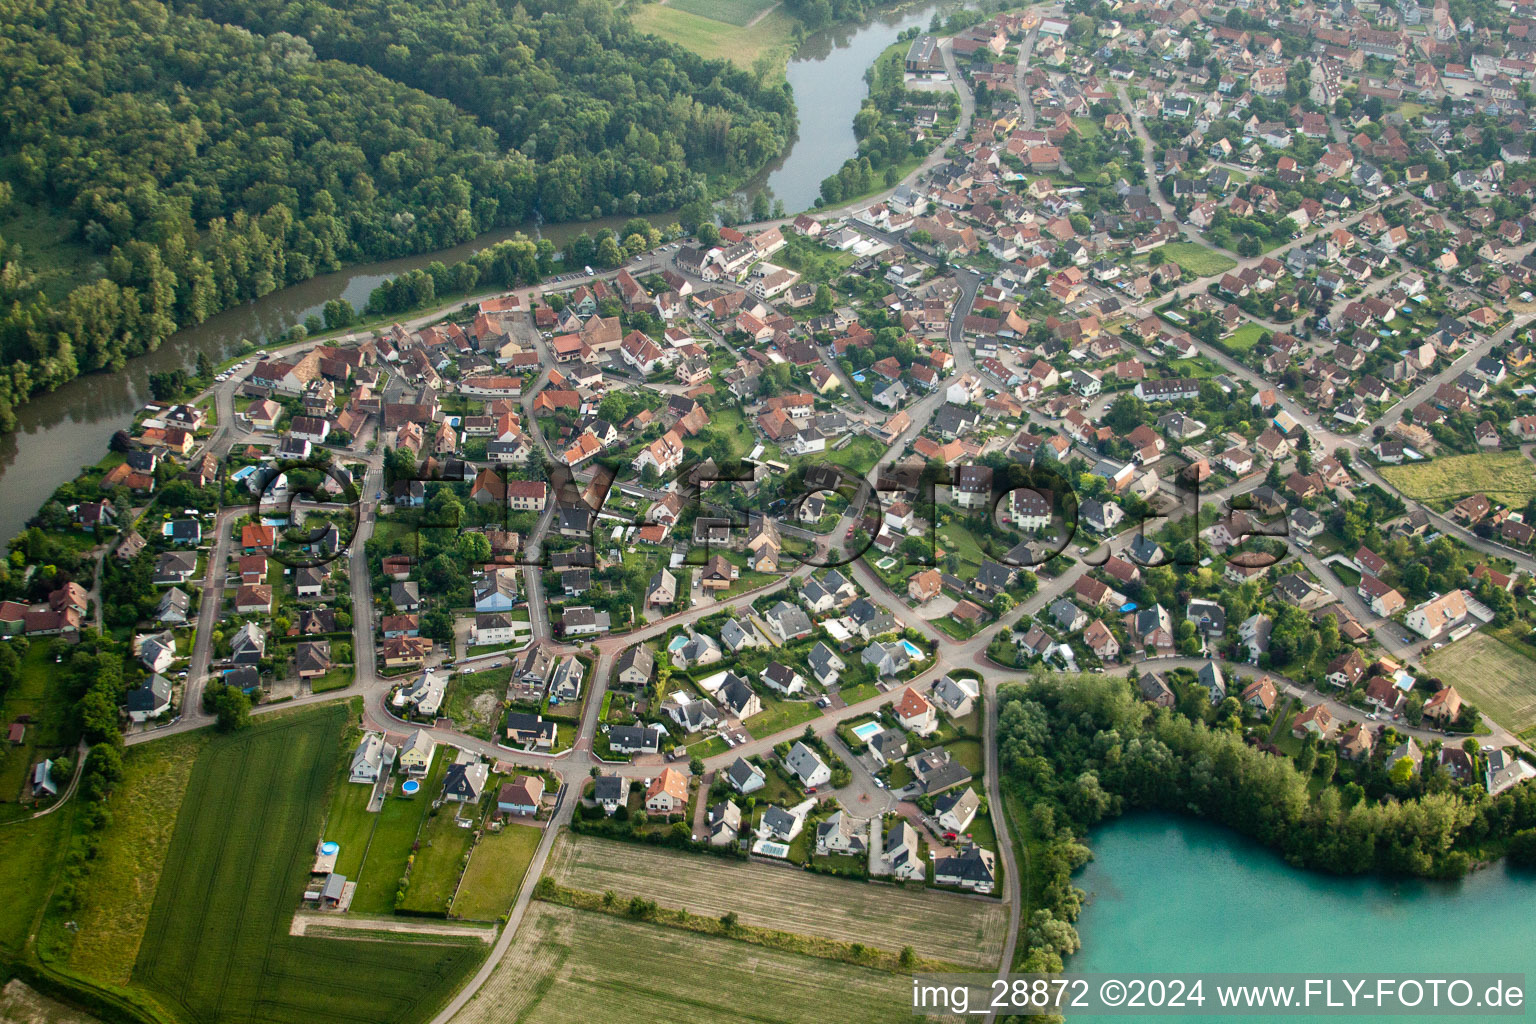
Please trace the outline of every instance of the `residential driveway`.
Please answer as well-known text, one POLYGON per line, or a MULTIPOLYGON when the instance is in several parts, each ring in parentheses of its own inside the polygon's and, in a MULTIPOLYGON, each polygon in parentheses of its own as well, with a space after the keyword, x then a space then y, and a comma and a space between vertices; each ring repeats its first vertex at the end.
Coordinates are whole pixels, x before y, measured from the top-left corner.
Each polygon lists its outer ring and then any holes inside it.
POLYGON ((925 619, 938 619, 948 616, 954 609, 957 603, 954 597, 946 593, 942 594, 919 606, 915 611, 925 619))
POLYGON ((851 778, 849 785, 834 791, 832 795, 836 797, 845 809, 855 817, 864 818, 877 817, 893 810, 896 802, 890 791, 878 785, 868 766, 848 748, 834 730, 825 734, 830 747, 849 767, 851 778))

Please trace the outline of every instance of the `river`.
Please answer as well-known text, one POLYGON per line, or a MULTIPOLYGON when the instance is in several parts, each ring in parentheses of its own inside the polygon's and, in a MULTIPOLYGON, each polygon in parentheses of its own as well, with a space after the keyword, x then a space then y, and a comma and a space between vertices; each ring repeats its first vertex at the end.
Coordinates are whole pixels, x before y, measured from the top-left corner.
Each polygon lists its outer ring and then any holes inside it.
MULTIPOLYGON (((49 493, 105 454, 111 431, 127 425, 135 411, 149 399, 148 374, 180 367, 191 368, 202 351, 219 362, 235 352, 243 338, 261 343, 318 312, 330 300, 341 297, 360 309, 373 289, 388 278, 438 260, 453 263, 520 230, 532 235, 531 226, 495 231, 448 250, 348 268, 291 286, 176 333, 157 352, 132 360, 123 372, 85 375, 50 393, 39 395, 18 410, 18 430, 0 437, 0 486, 10 497, 0 505, 0 540, 17 534, 49 493)), ((868 90, 862 74, 906 27, 926 26, 934 10, 955 4, 931 3, 878 15, 867 24, 834 26, 809 35, 787 69, 799 113, 799 137, 752 187, 766 187, 792 212, 812 207, 821 181, 857 151, 851 122, 868 90)), ((559 245, 575 233, 619 226, 628 218, 616 217, 592 222, 544 226, 543 235, 559 245)), ((671 218, 669 214, 648 218, 659 223, 671 218)))
MULTIPOLYGON (((1083 950, 1068 961, 1071 973, 1246 972, 1405 973, 1529 971, 1536 942, 1536 877, 1507 870, 1502 863, 1453 883, 1335 877, 1294 869, 1272 852, 1230 830, 1190 818, 1138 814, 1094 831, 1089 842, 1095 857, 1074 882, 1091 897, 1078 922, 1083 950)), ((1167 1022, 1185 1019, 1176 1015, 1156 1018, 1167 1022)))
POLYGON ((869 90, 863 74, 906 28, 926 29, 935 10, 955 8, 954 2, 930 2, 876 14, 869 22, 857 25, 835 25, 808 35, 787 67, 786 76, 794 94, 798 116, 798 138, 752 187, 763 187, 791 213, 812 208, 819 194, 821 181, 838 170, 857 150, 852 121, 869 90))
MULTIPOLYGON (((111 432, 129 424, 134 412, 149 400, 148 378, 151 373, 194 366, 199 353, 206 352, 217 363, 235 353, 244 338, 261 344, 321 310, 326 302, 342 297, 360 310, 374 288, 389 278, 439 260, 450 264, 521 231, 532 236, 532 224, 493 231, 456 247, 427 254, 350 267, 276 291, 250 303, 223 312, 198 325, 177 332, 155 352, 129 361, 122 372, 86 374, 49 393, 38 395, 17 411, 18 430, 0 437, 0 486, 10 497, 0 505, 0 539, 15 536, 53 490, 105 455, 111 432)), ((587 222, 543 226, 542 235, 560 246, 579 232, 621 227, 629 218, 622 216, 587 222)), ((673 214, 647 216, 659 225, 672 221, 673 214)))

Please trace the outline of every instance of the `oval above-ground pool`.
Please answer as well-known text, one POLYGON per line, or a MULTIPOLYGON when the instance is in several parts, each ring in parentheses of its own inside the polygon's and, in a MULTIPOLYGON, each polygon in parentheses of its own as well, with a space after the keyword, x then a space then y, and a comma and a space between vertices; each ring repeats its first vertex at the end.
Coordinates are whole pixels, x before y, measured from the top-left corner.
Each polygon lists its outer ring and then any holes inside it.
POLYGON ((406 795, 413 795, 419 791, 420 787, 420 783, 416 780, 406 780, 402 785, 402 793, 406 795))
POLYGON ((339 852, 339 847, 337 843, 330 841, 322 842, 320 849, 322 854, 328 856, 333 855, 339 852))

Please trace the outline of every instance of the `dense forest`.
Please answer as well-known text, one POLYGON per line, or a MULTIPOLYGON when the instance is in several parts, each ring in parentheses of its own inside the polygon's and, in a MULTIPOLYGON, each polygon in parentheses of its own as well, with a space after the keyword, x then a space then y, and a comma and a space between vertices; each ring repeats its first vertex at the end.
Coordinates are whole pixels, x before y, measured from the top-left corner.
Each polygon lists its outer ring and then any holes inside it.
POLYGON ((415 4, 189 0, 169 5, 146 0, 18 0, 0 9, 0 68, 9 87, 0 97, 0 223, 64 222, 69 237, 63 252, 33 253, 0 238, 0 430, 14 426, 13 408, 32 393, 156 348, 176 328, 343 264, 442 248, 535 215, 553 221, 669 209, 705 196, 710 180, 738 181, 776 154, 795 127, 788 88, 635 31, 602 0, 503 5, 490 0, 425 0, 415 4))

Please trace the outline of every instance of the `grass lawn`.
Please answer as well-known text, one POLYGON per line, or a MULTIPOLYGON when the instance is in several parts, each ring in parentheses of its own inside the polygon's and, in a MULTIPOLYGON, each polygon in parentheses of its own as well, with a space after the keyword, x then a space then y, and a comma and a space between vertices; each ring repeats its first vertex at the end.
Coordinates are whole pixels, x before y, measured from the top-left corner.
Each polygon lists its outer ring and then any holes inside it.
MULTIPOLYGON (((460 805, 446 802, 434 812, 430 811, 418 838, 419 848, 416 852, 402 910, 423 913, 445 913, 452 899, 473 841, 473 829, 462 827, 456 820, 460 805)), ((476 806, 466 809, 471 821, 478 821, 479 811, 476 806)))
POLYGON ((953 638, 962 641, 967 640, 982 628, 963 624, 946 615, 941 618, 929 620, 932 625, 953 638))
POLYGON ((371 785, 355 784, 348 781, 349 771, 345 766, 338 776, 329 810, 320 837, 339 845, 335 871, 355 881, 360 876, 366 853, 379 814, 369 812, 367 808, 373 789, 371 785))
POLYGON ((1361 579, 1361 574, 1348 566, 1335 562, 1326 563, 1328 570, 1332 572, 1341 583, 1350 588, 1357 588, 1361 579))
POLYGON ((354 667, 349 664, 335 667, 323 675, 313 678, 311 682, 313 693, 321 693, 345 688, 351 685, 354 677, 354 667))
POLYGON ((100 273, 101 261, 88 246, 78 240, 78 228, 65 212, 14 200, 0 219, 0 236, 22 248, 26 255, 28 268, 47 297, 55 301, 62 299, 75 286, 100 273))
POLYGON ((6 865, 6 898, 0 902, 0 951, 19 955, 45 898, 49 892, 56 858, 63 839, 71 824, 73 804, 68 808, 41 818, 7 825, 0 829, 0 856, 6 865))
POLYGON ((707 58, 728 59, 743 68, 751 68, 758 57, 772 56, 779 75, 793 48, 795 19, 781 9, 771 12, 750 29, 729 25, 713 18, 699 15, 669 4, 651 3, 631 7, 630 18, 637 28, 683 46, 707 58))
POLYGON ((879 461, 885 452, 885 447, 873 438, 861 435, 856 437, 844 447, 804 456, 799 461, 803 462, 828 463, 842 466, 861 477, 868 473, 879 461))
POLYGON ((115 788, 109 806, 113 816, 111 827, 101 832, 101 844, 87 880, 81 909, 74 915, 78 928, 70 958, 71 965, 89 976, 114 985, 128 984, 150 913, 161 871, 196 758, 211 737, 206 729, 128 748, 124 756, 124 777, 115 788))
POLYGON ((1517 734, 1536 728, 1536 677, 1528 657, 1516 648, 1481 632, 1475 633, 1425 657, 1425 664, 1447 683, 1455 685, 1461 694, 1502 726, 1517 734))
POLYGON ((516 897, 543 833, 542 829, 525 825, 508 825, 498 833, 486 833, 474 850, 452 907, 452 916, 465 919, 493 921, 507 913, 516 897))
POLYGON ((911 981, 900 975, 602 914, 535 901, 507 953, 474 1000, 454 1020, 454 1024, 546 1024, 623 1019, 639 1022, 688 1021, 692 1024, 738 1024, 742 1021, 817 1021, 826 1024, 864 1024, 908 1019, 911 981), (644 975, 615 976, 614 964, 645 964, 644 975))
MULTIPOLYGON (((756 436, 746 423, 741 412, 733 407, 716 410, 710 415, 708 427, 730 442, 733 456, 737 458, 744 458, 751 450, 756 436)), ((697 455, 702 455, 707 439, 701 434, 685 439, 685 448, 697 455)))
POLYGON ((980 567, 982 561, 986 556, 978 540, 957 518, 937 528, 937 542, 944 552, 957 555, 963 565, 975 569, 980 567))
POLYGON ((984 770, 984 758, 980 740, 973 737, 967 737, 950 741, 944 745, 954 761, 968 769, 974 777, 980 777, 984 770))
POLYGON ((1178 264, 1183 270, 1196 277, 1203 277, 1223 273, 1234 268, 1237 264, 1231 258, 1208 247, 1187 241, 1166 243, 1160 250, 1167 259, 1178 264))
POLYGON ((457 989, 484 954, 484 944, 443 940, 435 942, 356 941, 288 936, 288 926, 300 893, 308 883, 321 814, 343 758, 341 739, 353 710, 341 705, 267 718, 240 733, 213 738, 196 759, 132 978, 179 1019, 349 1024, 355 1020, 416 1022, 428 1018, 457 989))
POLYGON ((1076 117, 1072 119, 1074 125, 1082 137, 1088 141, 1097 138, 1101 133, 1100 125, 1093 117, 1084 117, 1076 117))
POLYGON ((378 814, 352 904, 352 910, 359 913, 386 914, 393 912, 395 894, 400 878, 405 875, 406 860, 417 837, 434 794, 440 792, 442 775, 451 759, 451 753, 440 748, 427 778, 422 781, 422 789, 413 797, 401 797, 399 780, 378 814))
POLYGON ((755 864, 569 834, 562 836, 551 854, 547 873, 561 885, 590 892, 613 891, 622 899, 641 894, 665 907, 686 907, 690 912, 716 918, 734 910, 744 924, 779 929, 804 935, 857 942, 896 953, 907 944, 919 955, 975 968, 996 964, 1006 930, 1006 908, 1000 904, 953 898, 945 894, 862 884, 755 864))
POLYGON ((846 704, 853 705, 880 695, 880 691, 877 684, 873 682, 869 682, 850 687, 841 687, 838 692, 846 704))
POLYGON ((688 749, 689 757, 698 757, 706 759, 724 753, 730 749, 722 737, 716 735, 705 741, 693 744, 688 749))
POLYGON ((1492 500, 1515 506, 1523 506, 1536 492, 1536 475, 1531 462, 1517 452, 1488 452, 1446 457, 1409 465, 1379 467, 1380 474, 1405 496, 1443 510, 1462 498, 1475 493, 1484 493, 1492 500))
POLYGON ((45 638, 34 640, 21 660, 19 679, 0 704, 0 721, 8 725, 23 715, 32 716, 22 746, 0 745, 0 820, 17 817, 31 812, 18 806, 33 763, 41 757, 63 753, 76 742, 77 737, 70 724, 69 703, 62 674, 53 674, 54 663, 48 655, 49 642, 45 638))
POLYGON ((669 6, 703 17, 739 27, 744 27, 753 19, 774 5, 774 0, 668 0, 669 6))
POLYGON ((1224 346, 1233 352, 1246 352, 1259 342, 1261 337, 1269 332, 1262 325, 1255 323, 1247 323, 1234 331, 1232 335, 1222 340, 1224 346))
POLYGON ((966 831, 975 843, 985 848, 997 852, 997 841, 995 829, 988 813, 978 813, 973 819, 966 831))
POLYGON ((744 720, 743 724, 755 740, 798 726, 819 716, 819 709, 811 701, 765 701, 765 707, 763 711, 744 720))
POLYGON ((1203 357, 1191 359, 1172 360, 1169 364, 1173 371, 1180 376, 1197 379, 1207 379, 1217 376, 1221 371, 1215 364, 1203 357))

